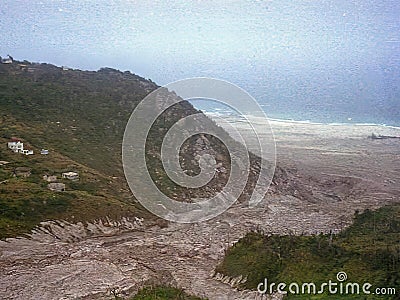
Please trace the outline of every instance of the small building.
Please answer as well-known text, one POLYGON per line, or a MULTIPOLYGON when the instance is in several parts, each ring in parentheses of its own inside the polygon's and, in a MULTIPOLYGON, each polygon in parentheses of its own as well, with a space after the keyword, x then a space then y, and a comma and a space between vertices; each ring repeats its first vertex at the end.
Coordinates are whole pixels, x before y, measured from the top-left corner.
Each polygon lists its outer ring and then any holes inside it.
POLYGON ((14 152, 17 153, 23 150, 24 148, 24 146, 22 142, 18 140, 13 140, 9 142, 8 143, 8 148, 14 152))
POLYGON ((25 167, 18 167, 16 168, 15 168, 14 172, 14 176, 19 177, 23 177, 25 178, 30 176, 31 174, 31 168, 25 167))
POLYGON ((24 143, 20 140, 16 138, 12 138, 11 141, 9 141, 7 145, 9 149, 15 153, 19 153, 27 155, 32 155, 34 154, 33 150, 25 149, 24 148, 24 143))
POLYGON ((62 173, 62 178, 72 180, 78 180, 79 178, 79 174, 75 172, 64 172, 66 173, 62 173))
POLYGON ((45 174, 44 176, 43 174, 43 180, 49 182, 56 182, 57 180, 57 176, 53 175, 49 175, 45 174))
POLYGON ((7 55, 7 58, 3 58, 1 61, 1 63, 6 64, 12 64, 13 62, 13 58, 9 55, 7 55))
POLYGON ((33 155, 34 154, 33 150, 23 149, 25 150, 22 150, 19 152, 25 155, 33 155))
POLYGON ((57 192, 61 192, 65 191, 65 184, 63 183, 58 183, 52 182, 54 183, 49 183, 48 186, 47 186, 49 190, 57 192))
POLYGON ((48 155, 49 154, 49 150, 45 149, 41 149, 41 150, 40 154, 43 155, 48 155))

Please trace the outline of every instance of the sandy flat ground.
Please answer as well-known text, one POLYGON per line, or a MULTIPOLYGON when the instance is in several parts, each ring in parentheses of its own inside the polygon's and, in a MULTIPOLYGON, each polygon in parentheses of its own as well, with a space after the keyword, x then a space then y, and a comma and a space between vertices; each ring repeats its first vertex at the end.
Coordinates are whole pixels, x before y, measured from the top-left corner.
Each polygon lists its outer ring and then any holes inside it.
POLYGON ((181 287, 189 292, 212 299, 260 299, 256 293, 239 292, 226 283, 230 279, 216 280, 212 271, 222 258, 226 247, 237 240, 250 230, 260 227, 267 232, 286 234, 291 232, 296 234, 338 231, 350 224, 354 211, 369 208, 375 208, 388 203, 399 202, 400 192, 400 139, 372 140, 367 138, 371 133, 400 136, 400 129, 376 126, 322 125, 272 121, 271 126, 275 135, 278 164, 291 172, 292 179, 296 181, 299 194, 308 196, 296 197, 296 189, 292 195, 271 194, 265 198, 263 205, 253 208, 237 203, 217 218, 198 224, 171 224, 166 228, 146 224, 140 225, 130 222, 103 225, 99 223, 88 225, 51 224, 35 232, 30 239, 22 238, 0 242, 0 298, 7 299, 110 299, 109 289, 117 288, 128 295, 147 283, 166 283, 181 287))
POLYGON ((277 145, 277 159, 288 164, 293 163, 306 174, 316 177, 331 176, 356 178, 361 180, 360 184, 365 190, 361 197, 379 205, 380 201, 399 201, 400 193, 400 139, 393 139, 375 140, 368 138, 372 133, 400 137, 400 128, 393 128, 382 126, 356 125, 334 125, 296 124, 287 124, 280 122, 272 122, 271 125, 274 131, 277 145))
MULTIPOLYGON (((373 187, 378 188, 389 195, 398 198, 400 193, 400 128, 380 125, 363 125, 341 124, 329 125, 304 122, 269 120, 270 125, 276 145, 276 154, 277 162, 287 168, 293 167, 306 177, 311 176, 316 177, 331 176, 359 178, 366 182, 374 182, 373 187), (398 139, 369 139, 372 133, 379 135, 399 137, 398 139)), ((233 118, 227 119, 243 134, 247 134, 251 129, 248 125, 242 122, 238 122, 233 118)), ((248 118, 254 127, 265 125, 260 120, 248 118)), ((267 131, 263 126, 261 132, 267 131)), ((374 193, 373 189, 369 192, 374 193)))
POLYGON ((400 137, 400 128, 388 127, 376 125, 330 125, 308 124, 272 121, 271 126, 275 136, 278 160, 289 163, 294 163, 308 171, 313 170, 317 173, 331 173, 343 176, 361 177, 365 180, 375 180, 390 189, 398 190, 400 186, 400 139, 393 139, 375 140, 368 138, 372 133, 383 135, 400 137))

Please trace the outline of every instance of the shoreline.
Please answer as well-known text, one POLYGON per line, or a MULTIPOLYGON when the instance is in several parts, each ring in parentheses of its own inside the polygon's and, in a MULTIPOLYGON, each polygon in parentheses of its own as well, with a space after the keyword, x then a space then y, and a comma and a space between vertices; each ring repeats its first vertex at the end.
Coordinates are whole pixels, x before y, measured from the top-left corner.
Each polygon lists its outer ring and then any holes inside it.
MULTIPOLYGON (((317 122, 309 120, 301 120, 289 119, 273 118, 266 116, 267 120, 270 122, 282 123, 295 124, 318 125, 331 126, 349 126, 372 127, 381 127, 390 129, 399 130, 400 132, 400 125, 383 124, 366 122, 364 123, 330 122, 329 123, 317 122)), ((201 110, 204 114, 211 117, 215 115, 215 116, 227 118, 237 118, 238 123, 245 118, 250 119, 255 119, 258 118, 252 115, 236 116, 230 112, 218 111, 211 111, 201 110)))
MULTIPOLYGON (((400 137, 400 127, 379 124, 337 123, 318 123, 307 121, 298 121, 278 119, 273 119, 267 118, 268 124, 265 118, 252 116, 252 115, 239 116, 230 114, 203 112, 209 117, 214 120, 217 124, 219 123, 218 119, 223 119, 244 133, 245 132, 251 130, 251 127, 259 127, 259 129, 267 134, 270 130, 275 138, 281 140, 282 137, 288 143, 288 136, 295 140, 301 138, 304 142, 304 139, 308 140, 313 139, 345 139, 352 138, 368 140, 373 134, 377 136, 387 136, 400 137)), ((224 128, 231 134, 232 134, 228 128, 224 128)), ((396 143, 398 139, 393 139, 396 143)), ((224 127, 222 123, 220 126, 224 127)))

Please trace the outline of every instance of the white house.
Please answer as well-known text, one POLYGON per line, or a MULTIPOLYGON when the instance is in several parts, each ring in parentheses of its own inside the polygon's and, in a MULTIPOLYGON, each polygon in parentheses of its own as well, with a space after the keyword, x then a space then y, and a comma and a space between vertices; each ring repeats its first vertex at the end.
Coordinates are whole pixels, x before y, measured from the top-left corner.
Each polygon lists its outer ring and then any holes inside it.
POLYGON ((32 155, 34 154, 33 150, 24 149, 24 144, 19 140, 14 138, 9 142, 8 143, 8 148, 15 153, 19 153, 27 155, 32 155))
POLYGON ((11 64, 13 63, 13 59, 9 54, 7 58, 4 58, 0 61, 4 64, 11 64))
POLYGON ((78 180, 79 178, 79 174, 75 172, 64 172, 66 173, 62 173, 62 178, 63 178, 71 180, 78 180))
POLYGON ((12 150, 12 151, 16 153, 21 152, 24 148, 24 146, 22 142, 20 141, 10 141, 12 142, 8 142, 8 148, 12 150))

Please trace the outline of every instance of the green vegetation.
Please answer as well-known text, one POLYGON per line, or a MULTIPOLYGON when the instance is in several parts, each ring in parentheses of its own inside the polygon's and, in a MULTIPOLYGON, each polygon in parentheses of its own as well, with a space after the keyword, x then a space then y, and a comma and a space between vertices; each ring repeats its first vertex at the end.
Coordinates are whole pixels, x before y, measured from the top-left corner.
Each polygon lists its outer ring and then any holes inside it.
MULTIPOLYGON (((4 147, 0 147, 0 159, 8 162, 0 167, 0 215, 0 239, 12 237, 28 233, 42 221, 60 219, 73 222, 82 221, 92 221, 96 219, 108 217, 118 219, 123 216, 144 215, 143 211, 133 205, 124 198, 124 193, 120 191, 123 187, 118 181, 97 171, 80 164, 54 151, 47 155, 39 155, 27 156, 12 152, 4 147), (42 179, 44 174, 57 176, 57 182, 65 184, 65 192, 50 191, 47 186, 50 183, 42 179), (73 181, 62 178, 61 173, 72 170, 79 172, 79 181, 73 181), (15 171, 21 168, 31 170, 28 177, 17 175, 15 171)), ((5 145, 8 139, 0 138, 0 143, 5 145)))
POLYGON ((46 64, 29 64, 22 69, 16 62, 11 65, 0 65, 0 109, 1 135, 7 138, 14 136, 21 137, 38 147, 52 149, 65 155, 72 159, 108 175, 117 176, 122 176, 122 171, 120 159, 122 138, 126 123, 134 107, 146 96, 148 92, 156 87, 153 83, 133 74, 106 68, 96 72, 74 70, 64 71, 60 68, 46 64))
POLYGON ((158 287, 150 287, 142 289, 138 294, 134 296, 131 300, 202 300, 202 298, 197 297, 186 294, 182 289, 171 287, 160 286, 158 287))
POLYGON ((24 66, 19 66, 19 61, 9 65, 0 64, 0 160, 9 163, 0 165, 0 239, 25 234, 42 221, 60 219, 71 221, 90 221, 108 216, 117 219, 123 216, 149 216, 140 206, 134 203, 124 178, 121 160, 121 143, 125 125, 133 108, 150 90, 157 88, 155 84, 133 74, 105 68, 97 72, 73 70, 65 71, 53 65, 24 62, 24 66), (25 148, 34 150, 35 155, 29 156, 13 153, 5 146, 11 137, 23 139, 25 148), (43 180, 43 174, 57 175, 58 181, 66 185, 66 192, 53 192, 47 189, 48 182, 43 180), (61 172, 76 171, 80 176, 79 182, 61 178, 61 172), (15 176, 15 170, 22 167, 31 169, 30 177, 15 176), (49 155, 39 155, 42 148, 51 150, 49 155))
MULTIPOLYGON (((124 216, 131 216, 138 213, 137 209, 129 203, 119 200, 119 195, 124 195, 117 190, 119 185, 106 176, 94 170, 79 164, 66 157, 54 152, 46 156, 27 156, 13 153, 7 149, 0 147, 0 157, 9 163, 0 167, 1 182, 0 187, 0 238, 12 237, 27 233, 42 221, 60 219, 71 221, 90 221, 107 216, 117 218, 124 216), (49 183, 43 180, 43 174, 56 175, 57 181, 65 184, 66 192, 52 192, 46 187, 49 183), (80 178, 77 182, 61 178, 61 173, 72 169, 80 173, 80 178), (22 167, 31 171, 29 177, 15 176, 15 171, 22 167)), ((5 144, 7 140, 0 138, 0 143, 5 144)))
MULTIPOLYGON (((241 275, 248 277, 247 283, 242 284, 242 288, 251 289, 256 289, 258 284, 268 278, 269 282, 301 283, 313 282, 317 285, 330 280, 336 281, 336 274, 342 270, 348 274, 348 282, 371 283, 374 287, 391 287, 396 288, 397 294, 400 290, 400 205, 385 206, 375 211, 366 211, 360 214, 356 214, 354 222, 351 226, 338 235, 292 236, 266 236, 259 232, 252 232, 248 234, 228 250, 223 262, 219 265, 216 271, 233 277, 241 275)), ((332 296, 325 295, 317 295, 312 299, 324 299, 332 296)), ((302 299, 302 295, 292 295, 287 298, 302 299)), ((367 299, 383 299, 378 296, 370 295, 367 299)), ((384 299, 397 299, 396 296, 386 296, 384 299)), ((348 295, 342 295, 347 299, 353 299, 348 295)), ((310 295, 305 295, 304 299, 309 299, 310 295)), ((354 299, 360 299, 358 294, 354 299)), ((339 294, 334 296, 339 298, 339 294)))
MULTIPOLYGON (((0 159, 11 163, 0 166, 0 183, 1 192, 0 197, 3 206, 0 212, 0 238, 10 237, 28 232, 41 221, 57 218, 88 221, 106 216, 115 217, 130 215, 150 216, 134 199, 125 181, 121 158, 121 145, 126 124, 134 108, 146 95, 157 88, 154 83, 131 73, 105 68, 95 71, 66 70, 52 65, 16 61, 12 64, 0 64, 0 159), (44 174, 60 176, 64 171, 77 171, 80 175, 79 182, 61 181, 66 184, 66 193, 62 196, 47 189, 47 183, 41 179, 44 174), (34 150, 35 156, 26 156, 12 153, 6 148, 6 144, 13 136, 24 140, 25 148, 34 150), (32 176, 12 178, 14 170, 19 167, 29 167, 32 171, 32 176), (50 154, 43 156, 39 154, 42 148, 50 150, 50 154), (60 201, 57 205, 51 201, 54 197, 60 201)), ((195 189, 181 189, 166 176, 159 155, 161 142, 169 126, 184 117, 197 112, 189 102, 182 102, 170 108, 158 118, 149 133, 146 149, 146 159, 152 177, 162 191, 178 200, 185 200, 202 192, 195 189)), ((211 139, 212 148, 220 151, 222 159, 229 162, 228 156, 221 143, 211 139)), ((186 152, 187 161, 193 161, 192 149, 186 152)), ((186 169, 197 169, 195 163, 186 169)))

